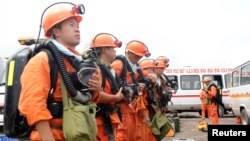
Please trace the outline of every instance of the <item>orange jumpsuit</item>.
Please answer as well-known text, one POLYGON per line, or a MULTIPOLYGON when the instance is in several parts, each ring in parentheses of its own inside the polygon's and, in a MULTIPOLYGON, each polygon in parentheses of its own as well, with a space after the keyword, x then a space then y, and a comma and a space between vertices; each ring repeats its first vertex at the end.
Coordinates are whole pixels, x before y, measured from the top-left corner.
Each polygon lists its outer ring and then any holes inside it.
POLYGON ((200 95, 201 103, 201 115, 202 119, 205 119, 206 117, 206 112, 208 115, 208 117, 210 117, 210 113, 209 109, 210 111, 209 106, 210 102, 208 98, 207 99, 207 94, 203 89, 200 95))
MULTIPOLYGON (((98 131, 97 136, 97 141, 109 141, 108 135, 106 135, 104 130, 105 130, 104 122, 102 116, 97 116, 96 119, 98 131)), ((116 134, 116 130, 118 126, 122 126, 121 122, 117 113, 118 112, 113 112, 115 113, 110 113, 108 114, 111 120, 112 127, 114 132, 114 136, 116 134)), ((108 78, 106 78, 105 89, 104 87, 103 92, 107 93, 108 94, 112 94, 111 89, 111 84, 109 80, 108 82, 108 78)), ((113 102, 114 103, 106 104, 106 105, 113 108, 115 107, 115 103, 113 102)), ((101 75, 100 80, 102 80, 102 76, 101 75)), ((101 72, 100 68, 99 69, 101 72)))
MULTIPOLYGON (((219 124, 218 113, 218 104, 214 102, 213 102, 208 106, 210 107, 209 114, 213 125, 217 125, 219 124)), ((217 93, 217 88, 215 86, 211 86, 210 90, 208 90, 208 97, 211 101, 212 97, 215 97, 217 93)))
MULTIPOLYGON (((131 103, 128 102, 128 101, 124 101, 120 103, 119 104, 120 110, 122 117, 122 126, 120 126, 118 125, 116 136, 116 141, 135 141, 135 134, 139 133, 142 130, 136 130, 138 125, 140 128, 141 126, 141 124, 136 123, 137 115, 135 108, 135 101, 131 101, 131 103), (131 107, 129 106, 130 104, 131 106, 131 107)), ((120 60, 115 60, 111 65, 111 66, 119 76, 121 75, 123 67, 123 62, 120 60)), ((130 74, 127 72, 126 76, 126 80, 127 80, 129 84, 132 84, 133 82, 130 74)), ((136 72, 136 78, 138 78, 138 74, 136 72)), ((140 134, 139 136, 141 136, 140 134)))
MULTIPOLYGON (((50 112, 47 108, 47 103, 48 93, 50 89, 50 69, 46 52, 40 52, 29 61, 24 70, 22 74, 21 79, 22 88, 18 107, 20 111, 27 119, 29 125, 32 126, 38 122, 44 120, 48 120, 51 126, 53 137, 58 141, 62 141, 64 140, 62 128, 62 118, 55 119, 54 120, 50 112)), ((61 79, 61 75, 58 75, 58 79, 56 84, 56 88, 54 92, 54 99, 57 101, 62 101, 62 95, 60 81, 61 79)), ((38 131, 33 130, 30 136, 30 140, 41 140, 38 131)), ((68 61, 68 60, 64 58, 65 65, 68 72, 74 72, 75 70, 68 61)), ((79 55, 79 53, 72 48, 68 48, 72 53, 79 55)))

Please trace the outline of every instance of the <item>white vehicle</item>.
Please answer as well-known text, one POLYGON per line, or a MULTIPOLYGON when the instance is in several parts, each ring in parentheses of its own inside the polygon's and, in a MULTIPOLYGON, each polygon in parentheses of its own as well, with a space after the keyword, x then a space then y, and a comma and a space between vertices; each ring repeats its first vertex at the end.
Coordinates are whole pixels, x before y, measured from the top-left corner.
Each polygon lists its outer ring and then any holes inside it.
POLYGON ((2 85, 0 87, 0 126, 3 126, 3 116, 4 112, 3 114, 4 106, 4 101, 5 87, 6 86, 2 85))
POLYGON ((203 87, 202 85, 202 81, 204 77, 209 76, 213 79, 213 82, 219 86, 222 90, 223 96, 222 100, 225 106, 219 106, 219 116, 222 117, 227 111, 225 110, 231 110, 230 106, 229 105, 229 100, 227 91, 225 87, 225 74, 232 70, 229 68, 198 68, 188 67, 184 67, 182 68, 167 68, 165 72, 167 72, 165 74, 170 82, 171 86, 173 89, 172 100, 172 104, 168 106, 168 109, 171 110, 179 112, 188 111, 194 111, 201 112, 201 105, 200 94, 203 87))
POLYGON ((230 105, 235 116, 237 116, 241 117, 241 123, 244 125, 250 125, 250 61, 247 62, 233 69, 232 72, 227 74, 227 80, 226 80, 228 85, 229 99, 230 97, 231 101, 230 105))
POLYGON ((0 126, 3 126, 3 117, 4 103, 5 87, 5 78, 6 70, 5 72, 7 60, 8 59, 0 57, 0 126))

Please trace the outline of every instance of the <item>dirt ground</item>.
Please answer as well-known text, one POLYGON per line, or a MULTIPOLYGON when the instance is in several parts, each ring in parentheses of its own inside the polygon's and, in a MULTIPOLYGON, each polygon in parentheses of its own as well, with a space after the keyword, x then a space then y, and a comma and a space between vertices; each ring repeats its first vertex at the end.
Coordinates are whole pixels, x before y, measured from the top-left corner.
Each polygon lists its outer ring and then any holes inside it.
MULTIPOLYGON (((180 117, 180 131, 181 132, 175 133, 174 137, 167 137, 162 140, 163 141, 208 141, 207 132, 205 132, 199 131, 197 127, 198 123, 201 119, 198 113, 188 112, 185 113, 181 113, 177 115, 180 117)), ((219 119, 220 124, 230 125, 239 124, 235 122, 235 118, 232 114, 232 113, 227 114, 229 115, 225 115, 225 117, 219 119)), ((209 119, 207 119, 205 120, 209 123, 207 124, 211 123, 209 119)))

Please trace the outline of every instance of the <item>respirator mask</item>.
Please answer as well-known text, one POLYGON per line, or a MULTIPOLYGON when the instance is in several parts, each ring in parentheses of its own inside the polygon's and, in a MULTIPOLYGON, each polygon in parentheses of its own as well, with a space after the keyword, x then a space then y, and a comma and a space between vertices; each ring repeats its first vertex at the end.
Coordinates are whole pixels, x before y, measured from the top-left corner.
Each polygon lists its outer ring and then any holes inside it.
MULTIPOLYGON (((91 99, 92 97, 91 91, 87 88, 89 88, 88 83, 89 79, 91 79, 92 75, 97 72, 97 65, 96 65, 94 60, 92 59, 88 59, 78 62, 78 64, 76 70, 77 71, 70 74, 72 82, 76 90, 80 92, 81 94, 78 96, 84 95, 84 97, 88 96, 88 99, 91 99)), ((79 98, 81 99, 80 96, 79 98)))

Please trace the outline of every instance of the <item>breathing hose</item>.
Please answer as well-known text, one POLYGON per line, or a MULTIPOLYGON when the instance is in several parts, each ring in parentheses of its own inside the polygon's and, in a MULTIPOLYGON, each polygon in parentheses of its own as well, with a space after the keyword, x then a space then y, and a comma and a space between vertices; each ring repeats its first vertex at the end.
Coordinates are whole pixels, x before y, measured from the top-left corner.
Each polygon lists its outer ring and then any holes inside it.
POLYGON ((64 63, 63 58, 60 51, 57 48, 52 42, 48 40, 43 40, 45 41, 41 41, 34 49, 34 52, 38 52, 42 49, 46 49, 50 51, 55 60, 56 64, 58 65, 59 71, 60 72, 66 87, 70 94, 73 99, 83 104, 86 104, 91 98, 92 97, 90 93, 77 91, 74 86, 71 79, 69 74, 68 73, 66 69, 66 67, 64 63))

